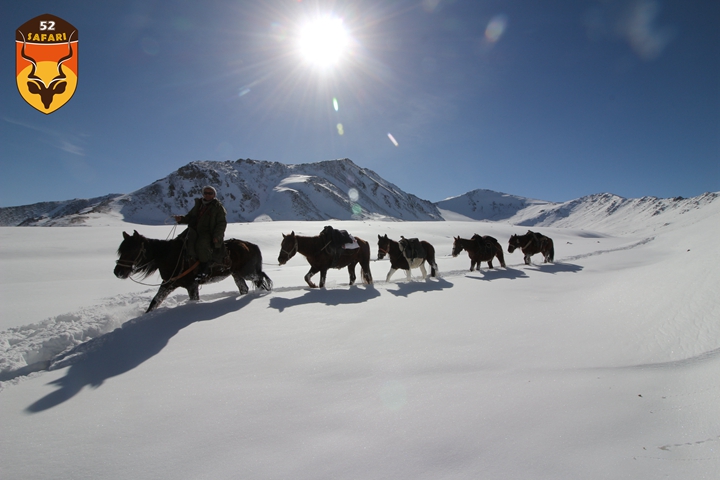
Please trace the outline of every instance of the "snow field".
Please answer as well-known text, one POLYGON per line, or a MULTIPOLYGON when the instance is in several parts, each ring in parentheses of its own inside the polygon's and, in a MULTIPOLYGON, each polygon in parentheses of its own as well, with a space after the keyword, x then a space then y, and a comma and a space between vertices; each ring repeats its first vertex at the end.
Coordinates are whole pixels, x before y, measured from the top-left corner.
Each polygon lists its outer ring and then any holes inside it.
MULTIPOLYGON (((239 296, 231 279, 203 288, 199 303, 187 303, 184 290, 173 294, 155 313, 142 314, 155 289, 115 279, 111 274, 122 229, 164 239, 170 228, 125 225, 62 230, 68 254, 82 259, 75 270, 57 269, 55 274, 99 284, 107 281, 104 301, 91 289, 47 290, 44 299, 25 312, 14 304, 33 301, 31 275, 23 294, 2 285, 3 305, 16 309, 18 325, 4 327, 18 336, 7 352, 28 359, 66 360, 66 366, 13 381, 0 392, 0 449, 14 460, 0 466, 2 478, 406 478, 410 479, 467 478, 609 479, 626 478, 712 478, 719 466, 718 351, 717 255, 711 246, 718 218, 710 214, 676 226, 627 236, 573 229, 538 229, 555 240, 557 263, 523 266, 521 253, 506 256, 507 267, 470 273, 467 253, 451 258, 452 236, 493 235, 506 247, 508 237, 527 228, 485 222, 276 222, 231 225, 227 235, 259 244, 275 291, 239 296), (328 223, 370 241, 375 259, 377 234, 416 236, 435 245, 441 278, 406 282, 400 271, 386 284, 389 261, 371 263, 375 286, 348 286, 347 271, 330 271, 326 290, 310 290, 302 281, 309 265, 301 256, 280 267, 276 265, 281 233, 316 234, 328 223), (63 326, 74 324, 84 334, 30 356, 32 337, 62 338, 63 326), (82 245, 95 245, 85 259, 82 245)), ((0 256, 3 266, 37 268, 49 260, 34 254, 35 229, 0 230, 14 252, 12 261, 0 256)), ((37 282, 60 280, 47 274, 37 282)))

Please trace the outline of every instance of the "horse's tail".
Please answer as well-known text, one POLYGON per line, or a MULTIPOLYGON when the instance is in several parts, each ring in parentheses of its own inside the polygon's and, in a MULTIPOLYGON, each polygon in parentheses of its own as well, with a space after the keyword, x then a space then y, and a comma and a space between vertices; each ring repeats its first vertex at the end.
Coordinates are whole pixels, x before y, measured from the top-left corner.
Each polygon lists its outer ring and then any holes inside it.
POLYGON ((372 284, 373 280, 372 275, 370 269, 370 247, 368 242, 364 240, 360 239, 356 237, 361 250, 361 257, 359 262, 361 269, 361 274, 363 279, 363 283, 368 284, 372 284))
POLYGON ((503 250, 502 245, 498 242, 496 240, 495 245, 495 249, 496 253, 495 254, 503 268, 507 268, 505 263, 503 250))
POLYGON ((268 291, 271 291, 273 287, 273 283, 271 279, 265 273, 261 271, 258 277, 253 282, 256 288, 261 289, 268 291))
POLYGON ((554 262, 554 252, 555 254, 554 247, 554 243, 551 238, 547 238, 549 245, 548 257, 547 257, 549 262, 554 262))
POLYGON ((438 268, 435 259, 435 249, 430 243, 423 241, 421 243, 426 252, 426 260, 429 265, 431 269, 430 276, 432 277, 436 277, 438 272, 438 268))

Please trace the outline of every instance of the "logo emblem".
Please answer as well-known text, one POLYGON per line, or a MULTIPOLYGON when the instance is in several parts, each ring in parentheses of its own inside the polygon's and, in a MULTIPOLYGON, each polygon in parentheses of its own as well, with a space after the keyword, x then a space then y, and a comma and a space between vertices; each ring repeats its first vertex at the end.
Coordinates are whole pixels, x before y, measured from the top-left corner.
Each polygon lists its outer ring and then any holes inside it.
POLYGON ((27 103, 44 114, 50 114, 66 104, 74 94, 77 86, 78 68, 78 33, 76 28, 61 18, 48 14, 31 19, 16 30, 16 80, 19 93, 27 103))

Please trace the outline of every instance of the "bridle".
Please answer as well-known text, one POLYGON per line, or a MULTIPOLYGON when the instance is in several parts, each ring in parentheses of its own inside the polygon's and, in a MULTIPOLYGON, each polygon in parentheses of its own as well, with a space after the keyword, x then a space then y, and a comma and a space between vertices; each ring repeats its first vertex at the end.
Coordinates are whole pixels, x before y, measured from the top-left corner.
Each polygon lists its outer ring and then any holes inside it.
POLYGON ((131 261, 120 259, 116 261, 116 265, 123 267, 132 269, 136 270, 141 267, 136 267, 135 265, 145 254, 145 242, 141 242, 141 246, 135 259, 131 261))
POLYGON ((286 254, 288 259, 289 259, 295 255, 298 251, 298 243, 297 236, 294 235, 294 243, 293 248, 289 251, 284 250, 281 246, 281 253, 285 253, 286 254))

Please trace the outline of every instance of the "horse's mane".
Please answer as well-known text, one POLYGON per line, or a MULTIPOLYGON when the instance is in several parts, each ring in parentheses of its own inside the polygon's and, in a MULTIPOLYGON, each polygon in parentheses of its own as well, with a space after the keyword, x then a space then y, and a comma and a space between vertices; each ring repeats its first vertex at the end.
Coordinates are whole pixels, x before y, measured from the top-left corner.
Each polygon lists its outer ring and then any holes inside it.
MULTIPOLYGON (((143 261, 140 265, 136 266, 135 272, 141 274, 140 278, 144 279, 153 274, 161 267, 161 261, 167 254, 172 247, 174 243, 185 241, 180 236, 170 240, 151 239, 140 235, 139 242, 145 242, 145 252, 143 261)), ((125 254, 123 247, 124 241, 118 249, 118 254, 125 254)), ((178 260, 173 258, 172 261, 178 260)))

